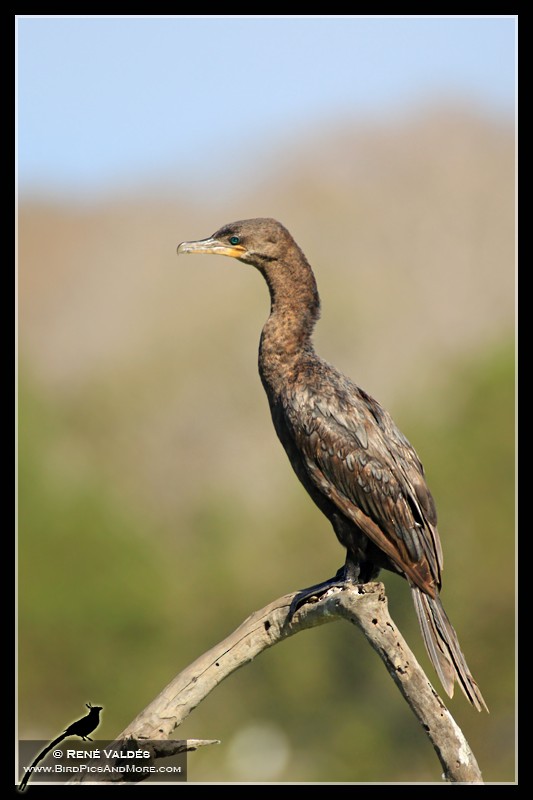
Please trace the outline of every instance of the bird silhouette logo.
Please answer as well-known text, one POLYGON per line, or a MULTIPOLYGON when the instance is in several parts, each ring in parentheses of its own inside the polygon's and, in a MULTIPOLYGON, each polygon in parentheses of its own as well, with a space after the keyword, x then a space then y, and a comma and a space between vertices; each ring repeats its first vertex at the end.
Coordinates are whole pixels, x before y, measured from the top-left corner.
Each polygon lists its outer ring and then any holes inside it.
POLYGON ((86 703, 86 707, 90 710, 86 715, 72 723, 64 730, 62 734, 48 744, 38 755, 26 771, 22 780, 19 785, 19 790, 23 792, 37 764, 58 744, 67 737, 78 736, 84 741, 93 741, 89 735, 97 728, 100 722, 100 713, 104 708, 100 706, 94 706, 90 703, 86 703))

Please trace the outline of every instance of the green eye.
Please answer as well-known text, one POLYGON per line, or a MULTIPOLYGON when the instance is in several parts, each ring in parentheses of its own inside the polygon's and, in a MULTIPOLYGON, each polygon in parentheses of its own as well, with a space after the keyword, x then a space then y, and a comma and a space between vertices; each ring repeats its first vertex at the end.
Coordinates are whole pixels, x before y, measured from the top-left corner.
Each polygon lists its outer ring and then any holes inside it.
POLYGON ((234 246, 240 243, 240 238, 237 236, 231 236, 229 240, 230 244, 234 246))

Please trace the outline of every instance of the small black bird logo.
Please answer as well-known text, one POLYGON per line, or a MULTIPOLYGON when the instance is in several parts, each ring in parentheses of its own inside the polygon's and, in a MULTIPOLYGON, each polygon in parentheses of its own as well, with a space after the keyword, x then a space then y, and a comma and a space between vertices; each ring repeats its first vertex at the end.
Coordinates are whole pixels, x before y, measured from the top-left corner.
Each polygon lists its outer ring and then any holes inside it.
POLYGON ((34 767, 57 745, 65 738, 73 736, 78 736, 83 740, 93 741, 89 735, 98 727, 100 720, 100 713, 104 707, 96 706, 92 706, 90 702, 85 704, 90 711, 83 717, 69 725, 60 736, 55 739, 45 748, 38 755, 27 770, 19 786, 20 791, 24 790, 33 772, 34 767))

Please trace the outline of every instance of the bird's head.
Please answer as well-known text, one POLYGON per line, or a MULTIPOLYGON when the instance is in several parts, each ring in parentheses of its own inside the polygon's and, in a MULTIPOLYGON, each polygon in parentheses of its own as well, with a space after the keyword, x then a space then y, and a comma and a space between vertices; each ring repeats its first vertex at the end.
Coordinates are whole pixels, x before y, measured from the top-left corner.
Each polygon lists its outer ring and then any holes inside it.
POLYGON ((266 269, 269 263, 276 261, 283 257, 288 247, 296 245, 288 231, 276 220, 269 218, 259 218, 239 221, 225 225, 210 237, 203 240, 183 242, 177 248, 178 255, 190 253, 226 255, 250 264, 262 270, 266 269))

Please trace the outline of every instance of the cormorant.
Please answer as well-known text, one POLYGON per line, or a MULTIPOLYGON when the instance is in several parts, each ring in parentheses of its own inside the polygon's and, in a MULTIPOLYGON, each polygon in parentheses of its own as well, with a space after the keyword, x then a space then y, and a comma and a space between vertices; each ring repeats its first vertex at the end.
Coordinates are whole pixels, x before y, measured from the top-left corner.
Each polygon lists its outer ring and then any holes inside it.
POLYGON ((305 256, 286 228, 273 218, 259 218, 228 223, 207 239, 180 243, 176 252, 228 255, 257 268, 267 282, 271 299, 270 315, 262 331, 259 350, 259 372, 269 403, 274 426, 295 472, 312 499, 329 520, 339 541, 347 550, 346 562, 333 579, 299 592, 290 613, 313 595, 347 581, 364 583, 375 579, 382 567, 399 574, 408 580, 427 652, 448 695, 452 696, 456 679, 467 698, 477 710, 487 707, 459 646, 458 639, 439 598, 443 560, 435 504, 425 480, 423 467, 414 449, 379 403, 315 353, 311 336, 321 308, 314 274, 305 256))

